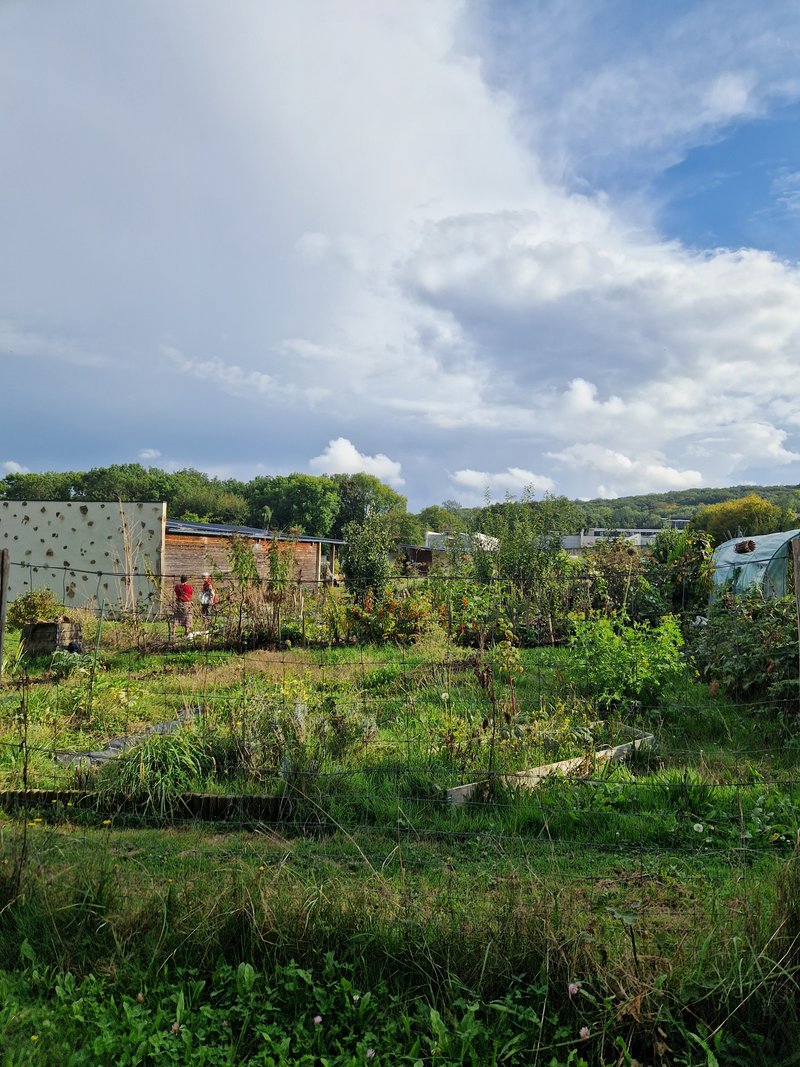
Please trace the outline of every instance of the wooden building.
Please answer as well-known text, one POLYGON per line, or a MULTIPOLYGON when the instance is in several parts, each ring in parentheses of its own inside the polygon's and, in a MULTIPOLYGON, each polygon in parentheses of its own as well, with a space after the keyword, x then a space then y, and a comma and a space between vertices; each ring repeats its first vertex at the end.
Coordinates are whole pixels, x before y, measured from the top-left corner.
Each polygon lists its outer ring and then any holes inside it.
POLYGON ((248 543, 253 554, 258 574, 265 579, 270 577, 269 557, 276 540, 280 545, 289 547, 293 557, 293 571, 290 578, 309 588, 331 582, 336 569, 336 551, 344 542, 337 540, 270 532, 262 529, 220 524, 187 522, 167 519, 161 570, 165 587, 171 591, 171 585, 183 573, 192 581, 196 581, 207 571, 221 578, 231 573, 231 548, 234 537, 248 543))

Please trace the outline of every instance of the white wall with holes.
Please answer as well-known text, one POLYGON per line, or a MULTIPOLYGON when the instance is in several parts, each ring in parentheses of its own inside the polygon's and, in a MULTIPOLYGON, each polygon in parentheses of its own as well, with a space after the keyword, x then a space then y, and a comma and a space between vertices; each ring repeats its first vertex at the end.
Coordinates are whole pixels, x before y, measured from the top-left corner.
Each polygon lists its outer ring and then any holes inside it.
POLYGON ((49 587, 67 607, 102 606, 113 611, 159 605, 160 592, 158 580, 163 558, 166 515, 166 503, 0 501, 0 549, 8 549, 10 558, 9 601, 34 588, 49 587))

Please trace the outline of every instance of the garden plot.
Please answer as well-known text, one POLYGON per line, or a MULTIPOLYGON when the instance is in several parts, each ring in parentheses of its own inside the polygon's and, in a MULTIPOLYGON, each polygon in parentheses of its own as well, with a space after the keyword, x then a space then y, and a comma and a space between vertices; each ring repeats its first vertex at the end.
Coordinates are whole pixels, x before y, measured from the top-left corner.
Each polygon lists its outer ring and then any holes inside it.
POLYGON ((196 772, 192 788, 260 793, 282 791, 289 777, 405 770, 428 780, 435 791, 460 786, 486 774, 511 774, 560 759, 579 758, 619 741, 619 722, 599 714, 585 697, 559 698, 559 652, 531 649, 512 665, 455 649, 433 660, 424 651, 381 647, 314 652, 229 654, 203 652, 110 659, 103 669, 81 657, 73 671, 46 667, 26 684, 3 691, 0 769, 5 787, 63 788, 73 784, 76 766, 109 762, 109 757, 140 758, 133 749, 169 749, 196 772), (180 724, 179 739, 159 741, 166 724, 180 724))

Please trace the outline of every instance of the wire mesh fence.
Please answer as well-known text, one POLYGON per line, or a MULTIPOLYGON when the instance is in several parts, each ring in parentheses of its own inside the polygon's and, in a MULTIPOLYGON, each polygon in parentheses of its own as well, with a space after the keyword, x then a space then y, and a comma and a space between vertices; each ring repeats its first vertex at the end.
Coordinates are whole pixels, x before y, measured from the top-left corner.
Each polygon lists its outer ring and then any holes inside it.
MULTIPOLYGON (((517 988, 519 975, 547 985, 536 1013, 571 1020, 581 983, 601 1004, 587 1026, 651 1043, 667 1031, 665 989, 681 1019, 686 988, 700 988, 694 1009, 710 1033, 745 1004, 762 1013, 787 988, 794 999, 798 969, 795 956, 800 820, 800 741, 797 730, 797 637, 770 630, 760 688, 701 675, 696 651, 708 629, 688 610, 669 621, 642 614, 640 623, 606 616, 585 576, 540 588, 448 575, 394 579, 380 595, 355 600, 342 588, 214 579, 217 601, 206 616, 195 607, 188 634, 174 624, 172 576, 158 576, 166 597, 136 611, 101 602, 62 613, 81 625, 81 648, 18 655, 16 635, 9 644, 0 704, 0 952, 5 967, 32 957, 77 970, 114 970, 122 959, 209 974, 221 958, 265 963, 294 961, 323 977, 333 955, 363 975, 401 970, 415 991, 476 990, 487 999, 517 988)), ((736 635, 732 655, 752 656, 736 635)), ((571 1025, 575 1044, 588 1015, 571 1025)))
MULTIPOLYGON (((622 646, 592 644, 592 587, 584 574, 525 589, 512 582, 443 575, 395 578, 380 595, 354 601, 341 588, 215 575, 215 599, 186 633, 176 633, 171 575, 151 576, 158 600, 131 610, 99 601, 65 615, 81 624, 80 649, 17 658, 0 693, 0 780, 12 809, 49 802, 49 819, 90 811, 160 821, 223 817, 231 824, 273 823, 282 827, 460 835, 491 832, 604 849, 772 849, 793 847, 800 819, 794 739, 787 727, 797 700, 713 700, 687 661, 663 663, 664 681, 653 674, 667 644, 633 646, 627 690, 598 690, 598 661, 620 659, 622 646), (272 798, 258 810, 254 798, 272 798)), ((684 632, 697 622, 686 616, 684 632)))

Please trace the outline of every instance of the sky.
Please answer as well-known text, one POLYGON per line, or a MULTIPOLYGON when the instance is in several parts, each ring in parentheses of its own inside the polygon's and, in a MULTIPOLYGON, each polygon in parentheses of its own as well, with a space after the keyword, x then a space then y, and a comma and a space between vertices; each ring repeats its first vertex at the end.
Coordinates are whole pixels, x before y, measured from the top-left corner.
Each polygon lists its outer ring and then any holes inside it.
POLYGON ((0 0, 0 473, 78 469, 132 462, 174 470, 191 466, 218 477, 366 471, 407 495, 411 511, 448 499, 471 505, 528 491, 589 498, 741 484, 797 484, 800 480, 800 9, 795 0, 523 0, 0 0))

